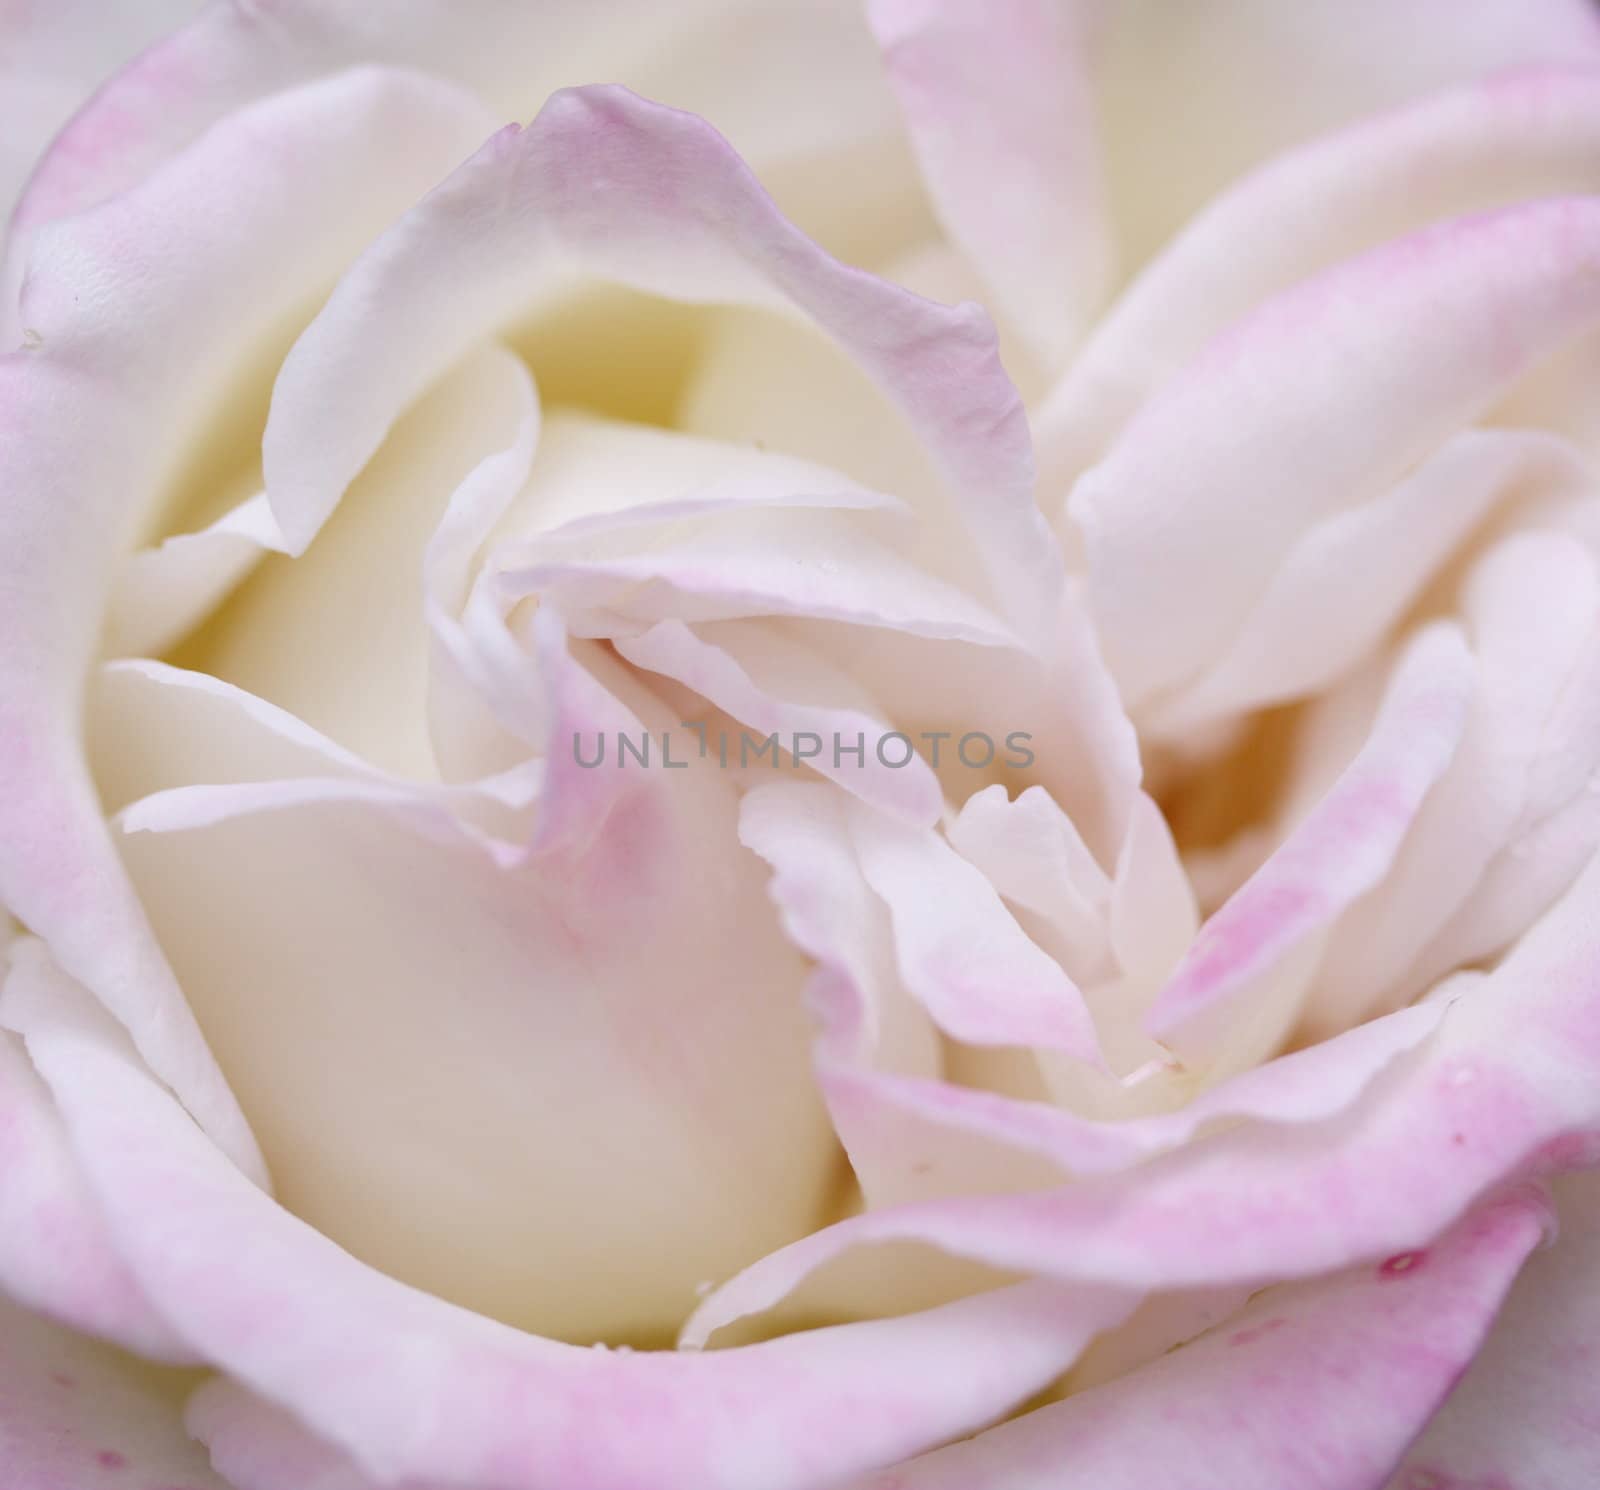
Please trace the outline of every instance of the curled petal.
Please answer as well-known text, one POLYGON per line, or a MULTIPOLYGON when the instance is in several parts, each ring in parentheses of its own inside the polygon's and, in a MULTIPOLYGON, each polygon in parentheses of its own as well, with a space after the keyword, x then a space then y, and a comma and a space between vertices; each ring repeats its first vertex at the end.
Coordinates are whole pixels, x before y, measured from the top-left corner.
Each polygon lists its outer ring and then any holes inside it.
MULTIPOLYGON (((218 2, 113 77, 51 144, 19 207, 19 247, 32 227, 95 206, 142 180, 221 119, 271 94, 371 62, 427 71, 473 92, 496 124, 529 117, 557 88, 604 77, 720 122, 738 148, 780 186, 786 201, 846 250, 890 252, 926 225, 904 149, 898 145, 894 104, 854 0, 776 0, 753 7, 741 0, 684 0, 668 14, 649 0, 560 0, 531 7, 514 0, 484 0, 466 26, 451 0, 416 0, 378 16, 360 0, 275 0, 267 8, 218 2), (829 81, 829 109, 814 108, 817 76, 829 81), (813 182, 819 170, 831 189, 818 202, 813 182)), ((64 33, 70 36, 72 99, 52 88, 33 102, 21 141, 38 146, 94 77, 77 75, 86 64, 104 70, 133 52, 137 32, 151 37, 186 18, 180 0, 155 0, 132 13, 81 20, 77 4, 37 5, 25 38, 47 45, 64 33)), ((34 67, 24 77, 38 80, 59 69, 34 67)))
POLYGON ((893 397, 936 457, 949 483, 949 495, 920 494, 971 540, 973 579, 1024 635, 1035 636, 1053 617, 1061 581, 1059 555, 1033 500, 1031 451, 1021 402, 998 362, 993 329, 977 307, 941 308, 835 262, 783 218, 727 144, 703 122, 644 102, 617 88, 562 92, 526 131, 504 130, 359 259, 283 365, 263 446, 269 498, 295 549, 305 547, 398 414, 438 373, 485 333, 529 313, 576 269, 658 295, 692 302, 789 306, 821 326, 893 397))
POLYGON ((1539 1196, 1519 1192, 1465 1220, 1435 1246, 1328 1280, 1270 1289, 1224 1325, 1118 1381, 1080 1394, 859 1485, 855 1490, 1038 1490, 1075 1481, 1102 1490, 1188 1490, 1201 1463, 1209 1482, 1245 1490, 1279 1490, 1290 1484, 1310 1490, 1374 1490, 1476 1353, 1521 1265, 1545 1235, 1550 1213, 1539 1196))
POLYGON ((0 1133, 4 1133, 5 1181, 0 1190, 0 1292, 78 1331, 116 1342, 143 1355, 176 1363, 189 1363, 193 1358, 149 1306, 114 1249, 103 1218, 75 1162, 50 1099, 16 1038, 0 1033, 0 1133))

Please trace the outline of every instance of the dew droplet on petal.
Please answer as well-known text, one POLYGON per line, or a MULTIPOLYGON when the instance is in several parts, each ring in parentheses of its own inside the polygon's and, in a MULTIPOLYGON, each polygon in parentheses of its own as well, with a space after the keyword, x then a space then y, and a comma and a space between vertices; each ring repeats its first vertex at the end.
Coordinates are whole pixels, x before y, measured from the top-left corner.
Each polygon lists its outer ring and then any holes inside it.
POLYGON ((1398 1254, 1389 1258, 1382 1263, 1379 1270, 1381 1277, 1397 1277, 1415 1271, 1425 1261, 1426 1253, 1422 1251, 1411 1251, 1398 1254))

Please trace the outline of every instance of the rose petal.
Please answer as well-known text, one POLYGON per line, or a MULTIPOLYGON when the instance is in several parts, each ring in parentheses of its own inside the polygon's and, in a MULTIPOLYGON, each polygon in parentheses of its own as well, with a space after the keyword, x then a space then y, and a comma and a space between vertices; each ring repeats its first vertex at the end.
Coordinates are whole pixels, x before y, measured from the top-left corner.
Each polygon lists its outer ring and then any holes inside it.
POLYGON ((0 1289, 8 1296, 73 1328, 119 1343, 142 1354, 173 1362, 188 1362, 193 1358, 153 1312, 112 1247, 105 1223, 73 1157, 49 1096, 14 1037, 0 1034, 0 1133, 3 1137, 5 1183, 0 1192, 0 1289))
POLYGON ((989 646, 1015 645, 1015 637, 993 612, 865 532, 843 512, 797 506, 740 509, 657 531, 630 532, 631 546, 608 533, 594 554, 553 551, 553 544, 533 545, 533 552, 511 549, 495 557, 495 579, 500 592, 510 600, 539 592, 571 616, 577 630, 601 630, 584 618, 589 610, 643 627, 673 619, 694 622, 730 620, 746 616, 798 616, 887 628, 917 635, 989 646))
MULTIPOLYGON (((366 771, 316 769, 328 752, 263 705, 194 675, 150 678, 123 709, 153 758, 121 764, 158 788, 167 772, 191 782, 124 808, 123 859, 183 988, 257 1127, 285 1203, 366 1258, 476 1308, 570 1337, 670 1335, 689 1309, 696 1281, 725 1274, 816 1223, 833 1182, 837 1154, 810 1079, 799 995, 804 969, 783 940, 734 837, 735 785, 717 770, 584 770, 560 742, 545 767, 530 854, 488 854, 455 812, 469 785, 418 793, 366 771), (617 1256, 618 1271, 594 1268, 595 1255, 617 1256)), ((554 686, 555 732, 663 728, 662 712, 611 662, 608 685, 565 658, 559 632, 544 642, 538 667, 554 686), (629 709, 607 687, 630 689, 629 709)))
POLYGON ((782 218, 729 147, 705 124, 611 88, 561 93, 526 131, 504 131, 363 255, 291 353, 280 373, 264 447, 269 498, 296 550, 305 546, 399 413, 434 376, 485 333, 529 313, 572 268, 679 301, 790 305, 826 329, 898 402, 950 479, 952 497, 917 493, 939 521, 970 535, 974 579, 1023 633, 1034 636, 1054 614, 1061 577, 1058 554, 1031 497, 1031 457, 1021 403, 998 362, 992 328, 976 307, 940 308, 836 263, 782 218))
POLYGON ((947 233, 975 264, 1002 315, 1010 320, 1047 371, 1060 368, 1107 285, 1112 253, 1101 187, 1092 95, 1080 38, 1060 8, 1039 0, 1000 0, 976 12, 917 0, 875 0, 867 8, 921 165, 947 233))
POLYGON ((1346 912, 1329 944, 1307 1019, 1313 1031, 1344 1027, 1364 1013, 1403 1002, 1449 968, 1500 947, 1474 940, 1483 930, 1514 931, 1543 909, 1586 864, 1595 840, 1540 863, 1519 852, 1522 835, 1568 801, 1587 808, 1586 779, 1600 764, 1600 719, 1586 718, 1600 668, 1600 575, 1593 557, 1575 540, 1551 533, 1520 533, 1489 552, 1467 578, 1461 605, 1477 659, 1478 682, 1468 727, 1452 765, 1427 798, 1382 884, 1346 912), (1513 928, 1479 900, 1474 924, 1455 928, 1465 937, 1447 948, 1437 941, 1441 930, 1468 901, 1502 852, 1518 860, 1515 873, 1497 885, 1522 914, 1513 928), (1554 800, 1538 789, 1542 778, 1555 786, 1554 800))
POLYGON ((1208 1286, 1310 1275, 1425 1243, 1484 1191, 1530 1164, 1577 1164, 1576 1135, 1600 1131, 1600 1106, 1591 1077, 1600 1042, 1593 1016, 1597 928, 1591 909, 1600 885, 1600 859, 1596 861, 1494 972, 1461 989, 1437 1038, 1342 1119, 1307 1129, 1244 1128, 1217 1135, 1125 1175, 1086 1179, 1050 1193, 937 1202, 873 1212, 838 1223, 757 1264, 708 1299, 686 1327, 693 1337, 771 1305, 823 1261, 859 1244, 914 1239, 1000 1268, 1142 1288, 1208 1286))
POLYGON ((279 555, 262 564, 182 655, 184 663, 270 700, 377 766, 421 781, 438 776, 429 730, 430 632, 425 619, 423 566, 419 563, 455 489, 487 458, 513 445, 536 400, 528 372, 516 356, 492 344, 475 350, 441 378, 391 431, 310 550, 294 559, 279 555))
POLYGON ((170 1487, 174 1490, 231 1490, 209 1467, 205 1450, 186 1435, 182 1420, 182 1401, 192 1378, 186 1373, 160 1369, 53 1325, 0 1297, 0 1457, 10 1486, 18 1490, 70 1490, 121 1484, 170 1487))
POLYGON ((122 831, 164 831, 218 822, 241 813, 315 801, 381 803, 430 836, 477 845, 501 862, 520 862, 530 829, 525 818, 545 773, 533 762, 499 777, 448 786, 414 783, 378 770, 285 711, 211 676, 149 661, 127 660, 102 666, 89 691, 88 742, 102 801, 122 831))
POLYGON ((259 1156, 153 943, 113 856, 76 748, 77 693, 99 639, 112 561, 176 477, 183 451, 161 433, 195 426, 259 341, 327 282, 339 261, 428 176, 459 155, 481 120, 476 107, 439 83, 363 71, 272 101, 230 119, 155 178, 97 211, 44 231, 25 299, 25 316, 43 344, 0 362, 6 435, 0 478, 11 518, 0 554, 0 630, 8 640, 0 666, 0 729, 8 786, 0 828, 0 899, 36 932, 128 1023, 149 1059, 240 1160, 260 1173, 259 1156))
MULTIPOLYGON (((1541 197, 1590 192, 1596 186, 1596 142, 1600 137, 1600 69, 1569 66, 1517 70, 1372 117, 1274 157, 1208 204, 1196 197, 1196 213, 1169 246, 1114 304, 1037 416, 1036 431, 1047 492, 1098 459, 1127 420, 1214 335, 1264 300, 1344 260, 1434 223, 1541 197)), ((1304 67, 1292 67, 1285 73, 1306 80, 1304 67)), ((1327 49, 1318 52, 1320 78, 1327 49)))
POLYGON ((1100 1063, 1098 1044, 1082 994, 1055 962, 1027 937, 986 878, 935 831, 896 824, 863 807, 851 806, 849 832, 866 882, 888 907, 894 930, 894 950, 901 978, 938 1024, 952 1037, 979 1045, 1011 1045, 1061 1052, 1096 1068, 1100 1063))
MULTIPOLYGON (((669 16, 647 0, 574 0, 529 8, 512 0, 489 0, 465 26, 449 0, 414 0, 377 18, 360 0, 283 0, 266 15, 224 4, 207 6, 190 25, 140 57, 98 93, 49 149, 18 211, 23 228, 82 211, 137 183, 223 118, 263 97, 353 66, 375 63, 425 70, 463 85, 479 96, 497 123, 530 116, 556 88, 605 78, 714 119, 811 229, 825 234, 836 251, 884 257, 926 232, 927 220, 872 41, 852 0, 684 0, 669 16), (829 107, 821 116, 813 106, 816 77, 828 78, 829 107)), ((111 44, 134 23, 98 19, 88 30, 111 44)), ((81 63, 85 40, 75 35, 72 49, 81 63)))
POLYGON ((949 842, 984 874, 995 889, 1010 902, 1046 919, 1061 934, 1073 956, 1062 960, 1070 973, 1079 962, 1091 970, 1107 954, 1107 917, 1111 891, 1111 879, 1090 853, 1074 823, 1041 786, 1029 787, 1013 799, 998 783, 970 796, 948 829, 949 842))
POLYGON ((1385 877, 1415 823, 1424 799, 1448 769, 1465 732, 1475 679, 1474 662, 1459 628, 1443 623, 1419 633, 1397 663, 1369 739, 1324 798, 1205 926, 1148 1014, 1145 1028, 1186 1058, 1203 1064, 1224 1059, 1248 1067, 1277 1046, 1294 1022, 1296 1008, 1271 1008, 1270 971, 1302 941, 1332 920, 1385 877), (1244 1054, 1229 1049, 1242 1042, 1244 1054))
POLYGON ((382 1486, 362 1473, 348 1455, 303 1427, 293 1415, 243 1390, 224 1378, 217 1378, 193 1393, 184 1416, 190 1433, 211 1449, 213 1464, 235 1490, 443 1490, 437 1481, 426 1484, 409 1478, 401 1486, 382 1486))
POLYGON ((858 1490, 1036 1490, 1074 1481, 1106 1490, 1188 1490, 1201 1463, 1209 1482, 1239 1490, 1347 1490, 1377 1486, 1465 1367, 1471 1362, 1520 1266, 1543 1237, 1550 1213, 1541 1198, 1520 1192, 1465 1220, 1434 1247, 1328 1280, 1269 1290, 1236 1318, 1141 1370, 864 1482, 858 1490))
POLYGON ((1591 496, 1595 476, 1566 443, 1531 431, 1469 430, 1450 439, 1414 472, 1381 497, 1316 524, 1292 547, 1235 640, 1195 683, 1154 706, 1143 721, 1151 734, 1175 740, 1214 721, 1316 693, 1373 651, 1460 544, 1494 508, 1569 495, 1591 496), (1363 575, 1358 606, 1351 603, 1349 575, 1363 575))
MULTIPOLYGON (((1063 1174, 1094 1174, 1133 1165, 1195 1138, 1213 1123, 1231 1119, 1286 1125, 1329 1121, 1357 1102, 1371 1083, 1426 1041, 1444 1012, 1442 1002, 1410 1008, 1226 1081, 1175 1111, 1103 1123, 1039 1101, 1023 1101, 942 1081, 937 1049, 929 1047, 927 1022, 896 976, 886 912, 870 891, 849 838, 846 805, 821 786, 785 783, 748 792, 741 809, 740 837, 774 868, 770 890, 791 940, 819 964, 807 994, 821 1026, 816 1052, 819 1079, 868 1201, 875 1207, 915 1196, 974 1194, 1044 1187, 1051 1171, 1023 1157, 1047 1161, 1063 1174)), ((693 1331, 685 1338, 702 1344, 707 1336, 693 1331)))
POLYGON ((164 33, 192 18, 200 0, 162 0, 108 10, 87 0, 19 0, 6 9, 0 82, 4 113, 0 118, 0 224, 8 220, 26 179, 53 136, 107 76, 164 33))
POLYGON ((1600 1425, 1592 1390, 1597 1300, 1595 1281, 1600 1268, 1600 1180, 1585 1176, 1556 1185, 1559 1231, 1554 1243, 1532 1257, 1517 1280, 1488 1339, 1390 1483, 1390 1490, 1449 1490, 1453 1487, 1515 1485, 1520 1490, 1563 1490, 1592 1481, 1600 1469, 1600 1425))
POLYGON ((1106 178, 1125 261, 1137 266, 1236 175, 1305 138, 1437 89, 1518 64, 1586 62, 1600 57, 1600 28, 1586 0, 1532 0, 1511 10, 1491 0, 1317 0, 1285 7, 1266 0, 1221 0, 1200 10, 1139 3, 1110 9, 1097 68, 1102 136, 1107 142, 1106 178))
POLYGON ((117 575, 108 610, 104 648, 110 656, 156 656, 170 651, 224 601, 278 542, 276 525, 255 472, 246 472, 243 484, 251 493, 228 509, 220 519, 197 531, 173 534, 129 557, 117 575))
MULTIPOLYGON (((644 1482, 668 1490, 804 1490, 886 1463, 991 1420, 1059 1374, 1093 1333, 1121 1321, 1134 1300, 1118 1291, 1021 1285, 903 1318, 815 1331, 744 1349, 693 1354, 598 1351, 532 1338, 404 1287, 364 1267, 248 1185, 139 1066, 113 1027, 78 990, 38 960, 35 988, 8 990, 6 1021, 21 1023, 139 1281, 182 1332, 244 1387, 291 1408, 309 1428, 350 1453, 362 1472, 383 1483, 412 1478, 476 1490, 526 1490, 541 1483, 622 1488, 644 1482)), ((197 1410, 197 1425, 221 1433, 231 1417, 247 1442, 254 1432, 248 1416, 197 1410)), ((214 1438, 213 1450, 225 1464, 242 1448, 214 1438)))
MULTIPOLYGON (((887 741, 888 728, 854 682, 802 647, 754 626, 690 628, 677 621, 665 621, 637 637, 616 639, 617 652, 635 665, 674 678, 763 738, 773 734, 790 750, 802 734, 815 736, 816 752, 806 763, 851 793, 918 826, 930 827, 938 821, 944 803, 937 779, 919 755, 901 764, 905 746, 887 741)), ((704 739, 700 749, 741 753, 755 746, 741 730, 737 741, 704 739)))
POLYGON ((1518 376, 1600 317, 1600 208, 1588 200, 1556 200, 1445 225, 1366 255, 1273 300, 1217 341, 1131 423, 1108 457, 1079 481, 1068 505, 1087 545, 1091 593, 1108 660, 1132 708, 1190 677, 1234 636, 1283 557, 1310 524, 1383 490, 1457 426, 1483 412, 1518 376), (1189 535, 1204 529, 1208 562, 1195 564, 1189 535))

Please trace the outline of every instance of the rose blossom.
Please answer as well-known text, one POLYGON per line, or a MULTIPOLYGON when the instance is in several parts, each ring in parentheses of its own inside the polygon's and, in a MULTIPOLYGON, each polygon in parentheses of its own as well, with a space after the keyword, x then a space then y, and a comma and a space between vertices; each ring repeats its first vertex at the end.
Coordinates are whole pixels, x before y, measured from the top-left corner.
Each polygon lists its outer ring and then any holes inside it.
MULTIPOLYGON (((1600 1200, 1580 1170, 1599 1152, 1600 532, 1592 462, 1600 273, 1600 18, 1580 0, 1077 6, 1047 1, 456 5, 216 4, 119 72, 42 152, 12 218, 0 403, 0 934, 9 957, 0 1000, 0 1484, 599 1490, 1583 1487, 1600 1463, 1587 1387, 1600 1200)), ((142 38, 101 35, 76 9, 8 13, 20 140, 142 38)))

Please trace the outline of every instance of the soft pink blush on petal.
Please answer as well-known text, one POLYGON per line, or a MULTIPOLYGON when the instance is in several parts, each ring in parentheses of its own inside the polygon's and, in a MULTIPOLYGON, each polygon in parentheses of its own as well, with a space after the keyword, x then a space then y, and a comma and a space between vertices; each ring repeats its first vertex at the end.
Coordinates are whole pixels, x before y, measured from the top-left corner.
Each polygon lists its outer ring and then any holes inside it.
MULTIPOLYGON (((1336 783, 1252 878, 1208 921, 1146 1018, 1149 1031, 1189 1060, 1214 1060, 1250 1015, 1261 974, 1317 929, 1326 927, 1359 896, 1378 884, 1392 863, 1427 794, 1449 766, 1465 730, 1474 681, 1473 661, 1460 628, 1443 622, 1419 634, 1400 659, 1369 740, 1336 783)), ((1287 1009, 1260 1037, 1270 1051, 1293 1024, 1296 1011, 1287 1009)))
POLYGON ((92 0, 9 0, 0 23, 0 193, 0 225, 8 220, 26 179, 57 130, 66 123, 104 79, 164 33, 191 19, 202 0, 152 0, 136 5, 103 6, 92 0))
POLYGON ((1487 1341, 1388 1486, 1389 1490, 1565 1490, 1600 1482, 1600 1404, 1594 1387, 1600 1372, 1600 1179, 1582 1175, 1555 1185, 1559 1232, 1553 1244, 1532 1257, 1514 1286, 1487 1341))
POLYGON ((1047 504, 1064 494, 1064 483, 1099 458, 1126 421, 1214 336, 1251 307, 1340 262, 1435 223, 1538 198, 1587 193, 1600 181, 1600 66, 1523 69, 1432 97, 1390 114, 1365 119, 1270 160, 1202 208, 1160 255, 1118 298, 1034 418, 1047 504))
POLYGON ((1522 1172, 1583 1162, 1579 1138, 1600 1131, 1600 1097, 1591 1078, 1600 1038, 1593 1012, 1599 960, 1593 904, 1600 887, 1598 859, 1493 972, 1462 986, 1437 1035, 1339 1121, 1301 1129, 1234 1128, 1121 1175, 1098 1176, 1054 1191, 902 1206, 845 1220, 760 1262, 707 1299, 686 1327, 693 1338, 774 1304, 824 1261, 862 1243, 917 1240, 996 1267, 1060 1278, 1144 1287, 1198 1287, 1311 1275, 1426 1243, 1490 1188, 1522 1172))
POLYGON ((992 0, 980 8, 942 5, 936 0, 876 0, 867 8, 924 174, 947 232, 976 266, 994 301, 1048 373, 1061 367, 1105 290, 1113 251, 1101 187, 1090 78, 1070 7, 1045 0, 992 0))
MULTIPOLYGON (((1172 1113, 1111 1123, 1095 1122, 1053 1105, 955 1086, 939 1079, 939 1060, 912 1014, 920 1012, 894 978, 885 906, 870 892, 850 844, 844 801, 818 784, 767 785, 747 794, 741 810, 740 837, 774 868, 770 891, 792 940, 819 964, 807 994, 820 1028, 815 1050, 818 1077, 868 1203, 873 1209, 913 1198, 1041 1188, 1058 1175, 1086 1175, 1133 1165, 1193 1139, 1207 1124, 1231 1118, 1278 1124, 1329 1122, 1361 1100, 1367 1087, 1426 1042, 1444 1012, 1442 1003, 1423 1004, 1236 1077, 1172 1113)), ((702 1345, 706 1337, 690 1332, 688 1341, 702 1345)))
POLYGON ((1471 570, 1462 588, 1461 614, 1476 655, 1476 682, 1467 728, 1454 760, 1422 805, 1383 882, 1349 909, 1335 930, 1305 1022, 1315 1037, 1414 997, 1450 968, 1498 952, 1502 944, 1475 940, 1485 930, 1514 934, 1566 887, 1589 859, 1580 840, 1578 852, 1534 855, 1526 837, 1541 819, 1565 809, 1577 812, 1590 835, 1596 830, 1587 780, 1600 764, 1600 723, 1587 708, 1600 681, 1600 568, 1581 542, 1559 533, 1527 531, 1494 546, 1471 570), (1494 901, 1514 905, 1522 919, 1508 927, 1494 901), (1513 873, 1495 882, 1490 876, 1502 857, 1513 873), (1439 941, 1450 930, 1458 937, 1453 948, 1439 941), (1472 907, 1465 925, 1457 917, 1472 907))
POLYGON ((1077 481, 1067 507, 1085 542, 1092 602, 1108 659, 1132 711, 1198 673, 1237 633, 1286 554, 1311 524, 1386 489, 1462 424, 1484 413, 1521 375, 1600 320, 1600 204, 1589 198, 1551 200, 1437 227, 1348 262, 1267 302, 1214 342, 1131 421, 1106 458, 1077 481), (1204 544, 1208 563, 1192 563, 1195 544, 1204 544))
POLYGON ((1199 1484, 1245 1490, 1378 1490, 1398 1458, 1473 1358, 1518 1271, 1551 1224, 1547 1203, 1538 1192, 1518 1191, 1468 1217, 1437 1243, 1330 1279, 1267 1290, 1240 1315, 1141 1370, 860 1484, 859 1490, 1043 1490, 1078 1484, 1098 1490, 1194 1490, 1199 1484))
POLYGON ((182 1407, 190 1378, 182 1373, 161 1369, 52 1324, 0 1296, 0 1470, 7 1490, 224 1490, 233 1490, 209 1468, 207 1452, 184 1429, 182 1407))
POLYGON ((409 213, 358 261, 283 363, 263 447, 269 499, 296 551, 307 544, 400 412, 430 381, 481 336, 527 315, 576 271, 691 304, 740 303, 798 311, 831 336, 900 407, 944 473, 949 490, 916 493, 944 523, 967 535, 971 580, 1024 637, 1035 638, 1054 622, 1063 576, 1054 540, 1033 501, 1031 448, 1021 401, 999 362, 993 326, 976 306, 941 307, 836 262, 785 220, 726 142, 702 121, 647 103, 618 88, 593 88, 557 94, 527 130, 504 130, 409 213))
POLYGON ((193 1393, 184 1417, 190 1433, 209 1448, 214 1468, 225 1477, 232 1490, 445 1490, 442 1482, 411 1479, 398 1483, 378 1481, 362 1473, 348 1454, 306 1429, 292 1414, 250 1394, 222 1377, 193 1393))
MULTIPOLYGON (((498 123, 527 118, 558 88, 605 79, 715 120, 734 143, 806 218, 848 247, 866 249, 928 228, 910 162, 900 142, 894 102, 855 0, 681 0, 667 8, 648 0, 479 0, 467 25, 452 0, 413 0, 375 10, 363 0, 275 0, 266 7, 214 0, 193 21, 113 76, 49 146, 20 206, 18 248, 35 226, 95 206, 143 179, 225 117, 269 95, 357 66, 376 64, 423 70, 472 92, 498 123), (828 109, 815 108, 817 77, 828 79, 828 109), (820 167, 830 189, 818 202, 813 180, 820 167)), ((115 7, 138 15, 82 19, 78 4, 30 0, 48 40, 59 35, 77 67, 84 59, 83 29, 100 34, 92 53, 105 56, 101 74, 135 49, 118 42, 138 30, 150 37, 182 19, 176 0, 115 7)), ((57 124, 88 89, 74 86, 71 97, 45 96, 57 124)), ((4 283, 14 285, 19 266, 13 254, 4 283)))
POLYGON ((84 216, 51 226, 40 238, 23 305, 41 345, 0 361, 0 487, 7 516, 0 565, 0 775, 9 785, 0 814, 0 899, 59 953, 131 1027, 153 1064, 240 1162, 262 1173, 252 1138, 207 1052, 114 857, 77 743, 80 689, 98 644, 114 565, 176 476, 181 447, 160 433, 202 423, 218 391, 265 338, 331 280, 359 242, 478 139, 483 119, 475 104, 443 85, 413 76, 363 71, 280 97, 230 119, 149 182, 84 216))
POLYGON ((116 1253, 104 1220, 75 1162, 50 1097, 15 1037, 0 1032, 0 1196, 0 1292, 72 1328, 117 1343, 149 1357, 187 1364, 193 1357, 153 1311, 116 1253))

